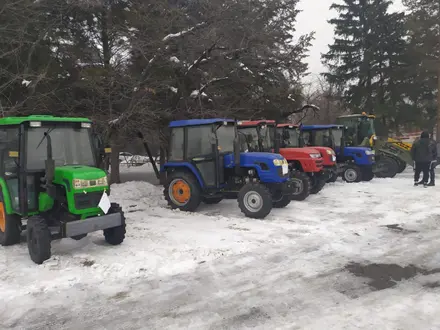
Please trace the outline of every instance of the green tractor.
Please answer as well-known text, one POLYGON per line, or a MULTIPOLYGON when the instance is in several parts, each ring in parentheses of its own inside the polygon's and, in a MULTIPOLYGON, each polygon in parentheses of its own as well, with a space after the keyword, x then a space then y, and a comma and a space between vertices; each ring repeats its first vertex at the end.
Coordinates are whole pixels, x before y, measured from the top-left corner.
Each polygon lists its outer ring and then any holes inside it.
POLYGON ((336 124, 346 126, 347 146, 353 146, 370 147, 374 149, 376 161, 375 167, 373 170, 376 176, 384 178, 387 177, 391 178, 404 171, 407 165, 413 166, 413 164, 410 152, 411 146, 405 143, 389 138, 384 138, 376 136, 376 131, 375 124, 377 123, 374 115, 363 114, 356 114, 337 117, 336 124))
POLYGON ((125 237, 125 216, 120 206, 109 199, 110 189, 105 172, 98 167, 98 155, 101 159, 105 151, 91 131, 92 122, 86 118, 69 118, 33 115, 26 117, 8 117, 0 119, 0 155, 1 159, 0 192, 0 245, 6 246, 20 243, 22 230, 26 230, 27 243, 30 257, 35 263, 40 264, 51 257, 51 240, 69 237, 78 240, 95 231, 103 230, 105 241, 112 245, 121 244, 125 237))

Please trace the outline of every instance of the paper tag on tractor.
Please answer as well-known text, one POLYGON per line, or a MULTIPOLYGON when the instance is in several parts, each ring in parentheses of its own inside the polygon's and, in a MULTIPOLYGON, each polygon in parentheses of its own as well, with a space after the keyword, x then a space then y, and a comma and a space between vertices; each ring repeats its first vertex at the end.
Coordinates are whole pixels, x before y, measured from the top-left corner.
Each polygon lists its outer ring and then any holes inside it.
POLYGON ((287 174, 288 172, 288 165, 284 164, 282 166, 282 171, 283 175, 287 174))
POLYGON ((99 208, 106 214, 107 214, 111 206, 111 203, 109 197, 106 193, 105 190, 102 196, 98 205, 99 208))

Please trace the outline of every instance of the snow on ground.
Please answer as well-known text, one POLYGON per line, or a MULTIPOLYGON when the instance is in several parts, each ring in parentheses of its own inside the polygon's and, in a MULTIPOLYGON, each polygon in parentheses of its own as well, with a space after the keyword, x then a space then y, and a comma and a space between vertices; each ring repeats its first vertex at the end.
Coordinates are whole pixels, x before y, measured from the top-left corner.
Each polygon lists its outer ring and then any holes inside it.
MULTIPOLYGON (((439 188, 412 187, 411 171, 392 179, 376 179, 369 183, 346 184, 341 181, 326 186, 322 192, 303 202, 292 202, 286 209, 276 209, 264 220, 244 219, 235 200, 223 201, 217 205, 202 205, 196 214, 169 210, 162 196, 162 188, 145 182, 129 182, 112 186, 112 198, 123 206, 127 219, 127 237, 122 245, 113 247, 106 244, 101 233, 94 233, 79 241, 69 239, 53 242, 53 257, 41 266, 33 264, 28 255, 26 244, 4 248, 0 256, 0 300, 1 329, 241 329, 247 327, 261 329, 432 329, 440 327, 438 300, 440 276, 440 231, 437 220, 440 214, 439 188)), ((124 173, 139 180, 151 174, 151 165, 128 169, 124 173)))

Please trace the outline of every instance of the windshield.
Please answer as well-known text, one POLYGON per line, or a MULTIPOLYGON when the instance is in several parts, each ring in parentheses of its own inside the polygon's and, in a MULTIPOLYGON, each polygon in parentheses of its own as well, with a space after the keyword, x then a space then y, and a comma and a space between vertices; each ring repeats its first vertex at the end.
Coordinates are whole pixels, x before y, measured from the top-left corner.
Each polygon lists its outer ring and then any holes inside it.
POLYGON ((56 166, 73 165, 82 165, 95 166, 95 162, 89 132, 87 128, 76 129, 72 127, 58 127, 54 128, 42 127, 36 128, 29 128, 27 132, 26 145, 26 168, 29 170, 43 170, 45 167, 45 161, 47 158, 47 141, 44 137, 44 132, 49 132, 52 143, 52 152, 54 161, 56 166))
POLYGON ((240 135, 242 134, 244 135, 248 145, 248 151, 251 152, 257 152, 259 151, 257 127, 247 127, 245 128, 239 128, 240 135))
POLYGON ((299 141, 300 133, 299 135, 299 130, 296 128, 290 128, 286 127, 284 128, 278 128, 278 133, 282 135, 282 140, 281 147, 286 148, 295 148, 300 147, 299 141), (289 137, 288 138, 283 134, 283 130, 285 130, 289 133, 289 137))
POLYGON ((316 130, 315 133, 315 141, 314 145, 317 146, 321 146, 333 148, 332 137, 329 129, 324 129, 322 130, 316 130))
POLYGON ((223 153, 229 153, 233 152, 234 148, 235 129, 233 124, 228 124, 227 126, 223 125, 218 128, 216 134, 217 134, 218 146, 220 152, 223 153))
POLYGON ((341 145, 341 140, 343 136, 343 129, 334 129, 336 128, 332 129, 332 133, 334 144, 335 142, 335 147, 340 147, 341 145))
POLYGON ((262 151, 268 151, 272 148, 274 147, 273 144, 273 130, 272 130, 267 126, 263 127, 260 127, 259 130, 260 141, 262 149, 262 151))
POLYGON ((369 139, 374 133, 375 135, 374 124, 374 118, 362 117, 361 118, 359 125, 359 137, 361 141, 366 138, 368 138, 369 139))

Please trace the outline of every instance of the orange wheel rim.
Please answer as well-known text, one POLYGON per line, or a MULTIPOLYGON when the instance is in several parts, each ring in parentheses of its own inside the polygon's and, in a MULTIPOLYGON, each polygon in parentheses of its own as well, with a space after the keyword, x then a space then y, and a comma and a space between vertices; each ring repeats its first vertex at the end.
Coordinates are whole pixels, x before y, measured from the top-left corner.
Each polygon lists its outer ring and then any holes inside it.
POLYGON ((172 197, 179 203, 185 203, 190 199, 191 193, 189 185, 184 181, 182 180, 176 180, 172 186, 172 197))
POLYGON ((6 217, 4 209, 4 205, 3 202, 0 202, 0 229, 3 233, 5 232, 6 222, 6 217))

